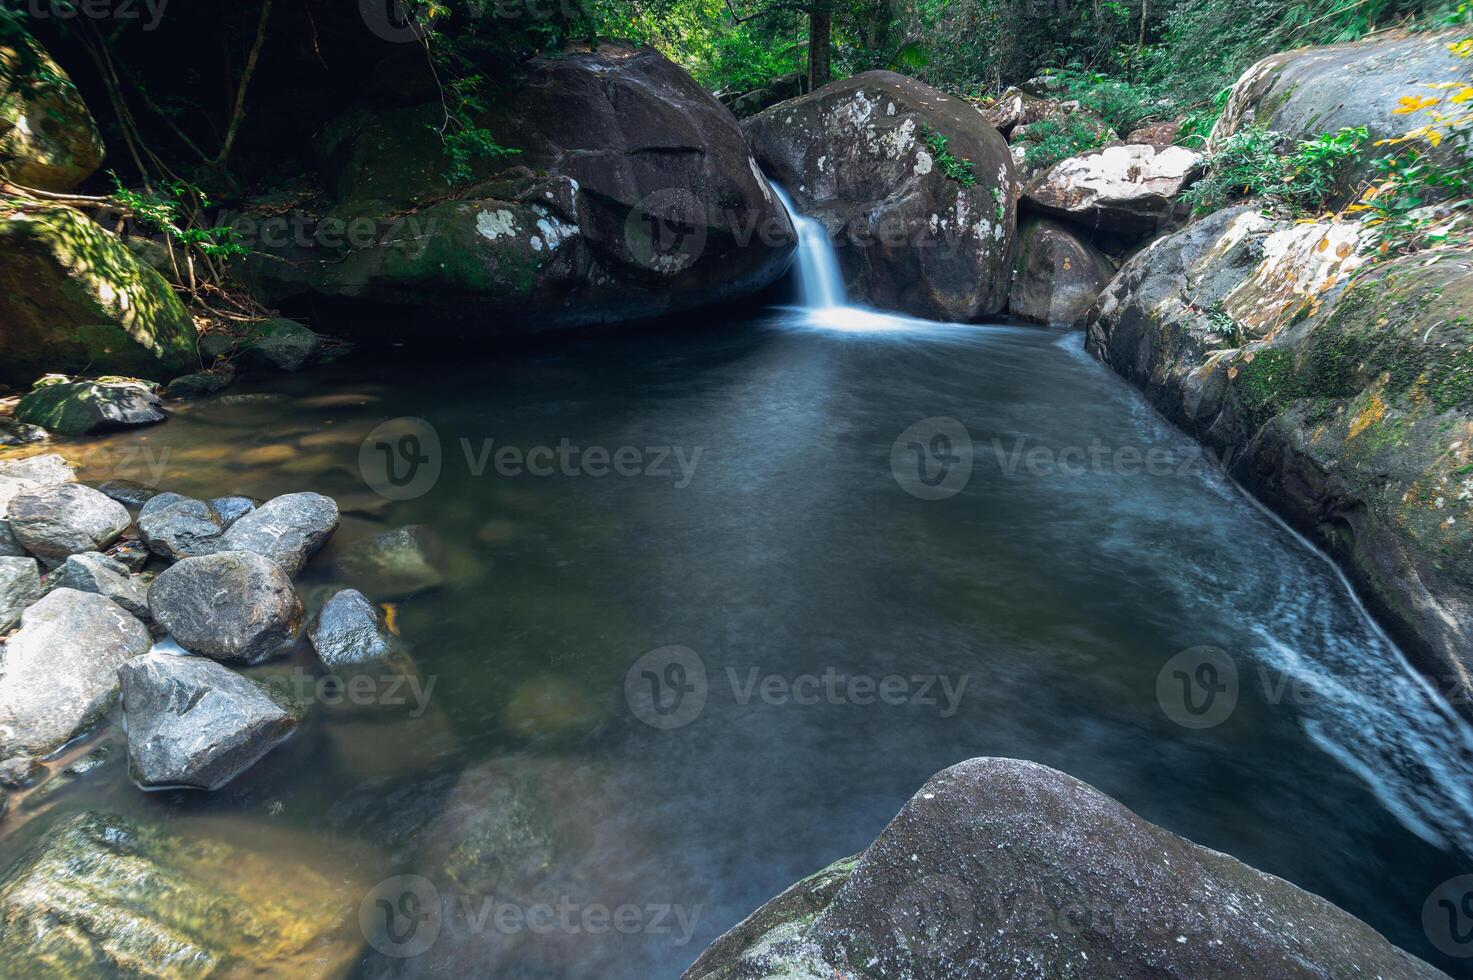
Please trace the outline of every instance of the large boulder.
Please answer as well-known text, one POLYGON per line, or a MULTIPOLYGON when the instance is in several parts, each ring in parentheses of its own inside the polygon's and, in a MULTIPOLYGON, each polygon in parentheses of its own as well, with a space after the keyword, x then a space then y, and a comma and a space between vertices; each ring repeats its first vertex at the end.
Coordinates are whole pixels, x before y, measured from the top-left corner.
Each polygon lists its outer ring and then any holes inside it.
POLYGON ((230 664, 255 664, 270 658, 295 640, 302 624, 303 606, 288 576, 274 561, 247 551, 225 551, 211 555, 184 559, 159 574, 150 587, 148 601, 155 620, 186 650, 230 664))
POLYGON ((264 835, 239 822, 172 819, 165 822, 91 811, 68 816, 51 828, 19 859, 0 888, 0 975, 51 980, 84 976, 172 977, 297 976, 342 977, 363 954, 363 937, 357 925, 359 898, 370 890, 372 864, 321 839, 275 825, 264 835))
MULTIPOLYGON (((1468 36, 1466 27, 1447 31, 1428 33, 1387 32, 1367 41, 1346 44, 1301 48, 1272 55, 1250 67, 1235 84, 1211 135, 1211 144, 1218 145, 1229 136, 1249 126, 1260 126, 1299 139, 1308 139, 1346 127, 1366 126, 1373 140, 1395 137, 1428 121, 1423 114, 1395 114, 1402 97, 1447 96, 1427 86, 1445 82, 1466 82, 1470 62, 1449 50, 1449 45, 1468 36)), ((1347 168, 1339 177, 1347 190, 1376 173, 1373 161, 1380 153, 1367 152, 1358 167, 1347 168)))
POLYGON ((1203 172, 1203 158, 1199 153, 1180 146, 1159 147, 1148 144, 1116 144, 1065 159, 1029 179, 1024 188, 1024 201, 1033 209, 1065 218, 1097 230, 1134 234, 1158 231, 1175 216, 1178 195, 1203 172))
POLYGON ((74 209, 49 205, 0 215, 0 320, 6 327, 0 334, 0 381, 25 385, 48 371, 115 373, 163 380, 197 366, 194 322, 171 287, 157 272, 141 264, 118 238, 74 209))
POLYGON ((1373 230, 1353 222, 1294 223, 1270 220, 1251 204, 1218 212, 1154 243, 1126 263, 1087 316, 1089 350, 1139 387, 1159 410, 1217 451, 1236 476, 1342 563, 1370 607, 1454 704, 1468 704, 1473 691, 1473 475, 1473 326, 1447 313, 1473 305, 1473 258, 1462 252, 1422 253, 1369 265, 1365 256, 1373 230))
POLYGON ((1002 137, 972 105, 893 72, 873 71, 833 83, 747 119, 742 126, 764 171, 791 195, 799 211, 822 222, 833 238, 850 297, 872 305, 945 321, 971 321, 999 312, 1006 306, 1015 224, 1016 190, 1012 160, 1002 137))
POLYGON ((123 710, 128 732, 130 770, 135 781, 144 788, 187 787, 214 791, 229 782, 290 736, 297 726, 297 718, 250 680, 208 659, 151 652, 124 664, 119 670, 123 710))
POLYGON ((1368 925, 1301 888, 1155 826, 1083 782, 1042 765, 1010 759, 978 758, 951 767, 930 779, 862 854, 798 883, 716 941, 684 975, 688 980, 793 977, 911 978, 915 980, 981 980, 1000 976, 1223 977, 1348 977, 1443 978, 1442 972, 1394 947, 1368 925))
POLYGON ((90 433, 158 423, 166 420, 159 398, 148 383, 126 378, 106 378, 99 380, 69 380, 59 376, 44 378, 16 404, 16 417, 57 433, 76 436, 90 433))
POLYGON ((1009 299, 1009 314, 1049 325, 1072 325, 1092 304, 1114 275, 1115 265, 1075 229, 1052 219, 1034 216, 1020 222, 1018 251, 1009 299))
POLYGON ((291 576, 295 576, 336 530, 339 520, 338 508, 332 498, 312 492, 301 492, 276 497, 242 516, 229 526, 216 545, 217 550, 253 552, 273 560, 291 576))
POLYGON ((0 43, 0 172, 23 186, 50 192, 65 192, 74 189, 101 166, 104 148, 95 122, 67 73, 23 32, 12 33, 0 43))
MULTIPOLYGON (((302 293, 412 314, 421 332, 428 325, 477 338, 657 316, 747 296, 775 281, 786 269, 796 237, 785 213, 753 161, 734 117, 678 67, 652 49, 602 42, 596 51, 576 50, 537 57, 527 64, 524 82, 496 95, 493 109, 478 121, 501 144, 517 152, 497 160, 473 160, 477 179, 451 187, 445 176, 451 164, 433 123, 443 115, 439 102, 397 109, 353 110, 324 128, 319 149, 333 203, 307 247, 286 246, 273 258, 253 264, 251 276, 268 301, 302 293)), ((359 319, 359 330, 403 331, 398 316, 359 319)))
POLYGON ((71 555, 105 548, 118 539, 131 522, 127 508, 97 491, 82 484, 64 483, 47 486, 38 486, 18 494, 8 504, 6 518, 17 541, 29 552, 38 557, 50 567, 58 565, 71 555))
POLYGON ((46 595, 23 612, 20 629, 6 641, 0 687, 0 759, 19 753, 38 756, 50 754, 89 729, 112 706, 118 692, 117 668, 128 660, 149 651, 152 641, 146 626, 107 597, 60 588, 46 595))

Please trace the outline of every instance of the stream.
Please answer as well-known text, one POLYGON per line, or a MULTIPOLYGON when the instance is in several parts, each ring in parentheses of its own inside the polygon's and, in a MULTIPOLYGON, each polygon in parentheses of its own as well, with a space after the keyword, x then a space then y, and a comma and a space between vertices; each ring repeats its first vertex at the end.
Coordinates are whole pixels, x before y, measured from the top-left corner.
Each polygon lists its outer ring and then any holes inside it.
POLYGON ((527 906, 562 897, 576 909, 636 907, 629 929, 498 927, 496 919, 447 923, 423 957, 395 958, 369 947, 360 976, 417 976, 454 968, 504 976, 675 977, 718 935, 797 879, 863 848, 932 773, 971 756, 1019 756, 1067 771, 1176 833, 1285 878, 1349 910, 1410 952, 1455 971, 1422 932, 1423 901, 1441 881, 1473 870, 1473 737, 1365 614, 1334 567, 1250 499, 1122 381, 1084 356, 1080 335, 1030 327, 931 324, 852 309, 802 267, 809 302, 714 322, 695 315, 658 333, 589 336, 480 358, 369 351, 320 372, 237 384, 222 398, 180 406, 166 425, 73 445, 88 482, 123 476, 199 497, 317 490, 337 497, 346 516, 336 538, 298 581, 310 611, 331 592, 333 557, 348 543, 407 523, 426 524, 444 540, 445 585, 397 600, 394 623, 427 680, 422 704, 386 716, 329 710, 240 779, 213 795, 135 790, 122 751, 6 822, 0 857, 7 864, 40 829, 69 812, 102 806, 164 822, 227 816, 263 828, 297 828, 341 862, 345 903, 386 874, 421 874, 462 912, 487 896, 447 881, 445 851, 457 833, 545 837, 545 864, 531 893, 508 886, 496 899, 527 906), (386 420, 412 418, 437 476, 379 495, 359 468, 364 443, 386 420), (485 803, 503 789, 530 792, 549 812, 517 830, 485 803))

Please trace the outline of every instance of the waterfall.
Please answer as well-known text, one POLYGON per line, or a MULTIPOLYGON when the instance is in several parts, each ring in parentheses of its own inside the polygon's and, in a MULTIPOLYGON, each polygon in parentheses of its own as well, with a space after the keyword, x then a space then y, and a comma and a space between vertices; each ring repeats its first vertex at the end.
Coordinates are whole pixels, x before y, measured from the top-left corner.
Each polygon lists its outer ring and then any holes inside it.
POLYGON ((799 213, 787 193, 773 182, 772 187, 785 209, 798 234, 797 267, 799 284, 803 306, 810 309, 836 309, 847 305, 844 284, 838 265, 836 255, 824 225, 817 220, 799 213))

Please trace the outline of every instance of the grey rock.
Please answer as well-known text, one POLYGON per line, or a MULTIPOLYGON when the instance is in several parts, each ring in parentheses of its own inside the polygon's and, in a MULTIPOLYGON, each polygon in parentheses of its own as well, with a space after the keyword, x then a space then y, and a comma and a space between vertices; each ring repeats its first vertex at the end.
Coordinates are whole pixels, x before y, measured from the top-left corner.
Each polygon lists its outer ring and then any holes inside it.
POLYGON ((107 555, 122 565, 131 573, 135 574, 139 572, 145 567, 151 556, 151 551, 141 539, 134 537, 125 537, 108 550, 107 555))
POLYGON ((339 517, 337 505, 331 498, 313 492, 302 492, 275 497, 233 523, 217 543, 220 551, 248 551, 270 558, 283 568, 290 577, 299 573, 310 557, 318 551, 337 528, 339 517))
POLYGON ((100 492, 127 507, 135 509, 143 507, 150 499, 159 495, 160 491, 155 488, 135 481, 123 479, 113 479, 100 484, 97 488, 100 492))
POLYGON ((322 349, 322 340, 316 333, 296 321, 278 318, 253 325, 241 346, 240 360, 243 366, 258 370, 289 372, 299 371, 317 359, 322 349))
POLYGON ((147 601, 147 592, 142 583, 130 576, 128 568, 115 559, 96 552, 87 552, 71 556, 48 576, 46 583, 47 593, 59 587, 101 595, 110 599, 146 623, 151 619, 147 601))
POLYGON ((309 627, 309 638, 320 660, 330 668, 357 666, 381 661, 393 651, 394 642, 378 611, 360 591, 347 589, 338 592, 328 599, 309 627))
POLYGON ((60 588, 44 596, 22 615, 20 630, 6 641, 4 675, 0 677, 0 758, 21 752, 45 757, 89 729, 112 706, 118 691, 117 668, 128 660, 147 652, 153 643, 147 629, 138 619, 104 596, 60 588))
POLYGON ((18 402, 15 411, 18 419, 67 435, 78 435, 159 423, 167 420, 158 396, 149 384, 131 379, 105 381, 65 380, 40 384, 18 402))
POLYGON ((286 573, 276 563, 252 552, 224 551, 210 555, 183 559, 158 575, 149 589, 148 601, 155 620, 185 649, 227 663, 254 664, 267 659, 295 640, 302 623, 303 607, 286 573))
POLYGON ((224 526, 228 527, 242 517, 256 509, 261 502, 253 498, 239 495, 212 498, 208 502, 224 526))
POLYGON ((71 466, 59 455, 53 453, 17 459, 0 461, 0 477, 31 481, 37 484, 46 485, 76 482, 76 476, 71 466))
POLYGON ((23 557, 27 554, 25 550, 15 538, 7 519, 0 519, 0 556, 23 557))
POLYGON ((295 717, 252 682, 211 660, 150 652, 120 667, 123 710, 128 732, 130 770, 135 781, 144 788, 187 787, 214 791, 229 782, 290 736, 297 724, 295 717))
POLYGON ((165 492, 151 498, 142 508, 136 522, 139 534, 153 553, 176 560, 213 553, 225 528, 218 514, 208 503, 173 493, 165 492))
POLYGON ((374 595, 385 597, 399 597, 434 588, 443 583, 444 576, 440 569, 444 548, 437 534, 425 525, 407 525, 352 544, 334 562, 335 571, 345 581, 374 595))
POLYGON ((173 379, 166 384, 165 393, 167 397, 179 400, 190 400, 202 398, 218 393, 230 385, 235 379, 235 368, 227 362, 208 371, 196 372, 173 379))
POLYGON ((1177 214, 1177 197, 1203 172, 1203 156, 1181 146, 1158 147, 1147 144, 1116 144, 1065 159, 1029 179, 1024 188, 1024 201, 1036 210, 1072 220, 1093 229, 1135 234, 1164 230, 1177 214))
POLYGON ((29 552, 40 558, 50 567, 54 567, 73 554, 105 548, 118 539, 132 521, 125 507, 96 490, 80 484, 63 483, 35 488, 17 495, 8 505, 7 518, 16 540, 29 552))
POLYGON ((0 786, 13 790, 24 789, 33 786, 45 772, 45 768, 31 755, 19 754, 0 762, 0 786))
POLYGON ((6 632, 18 622, 25 609, 36 602, 41 596, 41 587, 38 567, 34 558, 8 556, 0 558, 0 633, 6 632))
POLYGON ((1018 251, 1009 299, 1009 311, 1012 315, 1051 325, 1071 326, 1094 302, 1114 275, 1114 265, 1080 233, 1063 223, 1046 217, 1031 216, 1020 223, 1018 251))
POLYGON ((1148 823, 1117 802, 1072 777, 1040 765, 1010 759, 980 758, 958 764, 932 777, 856 861, 845 861, 799 883, 716 941, 684 975, 688 980, 793 977, 913 978, 917 980, 966 980, 1015 975, 998 964, 1027 964, 1029 976, 1193 977, 1442 978, 1441 972, 1394 947, 1365 923, 1309 892, 1148 823))
POLYGON ((39 426, 23 423, 7 417, 0 417, 0 447, 20 446, 42 441, 47 438, 47 432, 39 426))
POLYGON ((6 518, 10 501, 21 493, 39 486, 35 481, 0 476, 0 556, 22 557, 28 553, 15 537, 6 518))

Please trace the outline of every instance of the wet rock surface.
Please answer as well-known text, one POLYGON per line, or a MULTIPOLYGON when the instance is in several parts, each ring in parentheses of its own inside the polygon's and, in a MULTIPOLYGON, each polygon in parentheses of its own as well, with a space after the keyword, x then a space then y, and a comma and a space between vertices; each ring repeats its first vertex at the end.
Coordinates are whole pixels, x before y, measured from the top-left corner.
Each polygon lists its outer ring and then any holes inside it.
POLYGON ((173 493, 158 493, 143 505, 136 522, 139 534, 153 553, 176 560, 208 554, 214 551, 225 528, 218 512, 208 503, 173 493))
POLYGON ((0 556, 0 634, 6 632, 18 622, 25 609, 36 602, 42 596, 38 565, 34 559, 28 557, 0 556))
POLYGON ((257 664, 279 652, 296 638, 302 624, 303 607, 287 574, 273 561, 251 552, 225 551, 210 555, 183 559, 158 575, 149 589, 148 602, 155 619, 184 649, 228 664, 257 664))
POLYGON ((51 567, 58 565, 70 555, 104 548, 116 541, 131 523, 131 518, 124 506, 91 488, 80 484, 64 483, 24 490, 9 502, 6 519, 15 538, 21 546, 51 567))
POLYGON ((831 235, 851 298, 879 307, 947 321, 972 321, 1005 308, 1014 242, 1016 187, 1012 158, 1002 137, 972 105, 902 75, 877 70, 829 84, 805 96, 779 104, 742 123, 761 169, 791 195, 799 211, 822 222, 831 235), (969 167, 971 182, 958 178, 969 167))
POLYGON ((339 517, 337 505, 331 498, 317 493, 303 492, 278 496, 236 520, 219 539, 216 550, 253 552, 275 561, 290 577, 298 574, 311 556, 319 550, 337 528, 339 517))
POLYGON ((20 400, 16 407, 16 417, 57 433, 74 436, 164 422, 166 418, 158 395, 145 383, 119 379, 102 381, 49 380, 39 385, 20 400))
POLYGON ((348 589, 336 593, 327 600, 309 628, 309 638, 318 657, 329 668, 352 667, 375 663, 389 656, 393 649, 393 639, 378 611, 360 591, 348 589))
POLYGON ((69 589, 56 589, 29 607, 21 617, 20 628, 5 644, 4 673, 0 677, 0 758, 20 753, 42 757, 87 731, 114 704, 118 691, 117 668, 126 661, 147 652, 153 641, 142 622, 106 597, 69 589))
POLYGON ((798 884, 715 942, 684 975, 689 980, 796 976, 913 977, 919 980, 998 977, 1000 964, 1024 964, 1027 976, 1256 976, 1441 978, 1445 974, 1395 948, 1362 921, 1293 885, 1148 823, 1117 802, 1072 777, 1040 765, 1011 759, 978 758, 954 766, 931 778, 854 863, 842 862, 798 884))
POLYGON ((123 665, 118 671, 122 687, 122 703, 128 734, 130 770, 135 781, 145 788, 186 787, 213 791, 229 782, 291 735, 297 724, 296 718, 256 684, 211 660, 150 652, 123 665))
POLYGON ((71 556, 48 576, 45 587, 48 592, 58 588, 67 588, 103 596, 111 600, 142 621, 147 622, 152 619, 147 602, 147 591, 142 582, 131 576, 126 566, 112 558, 96 552, 87 552, 71 556))

